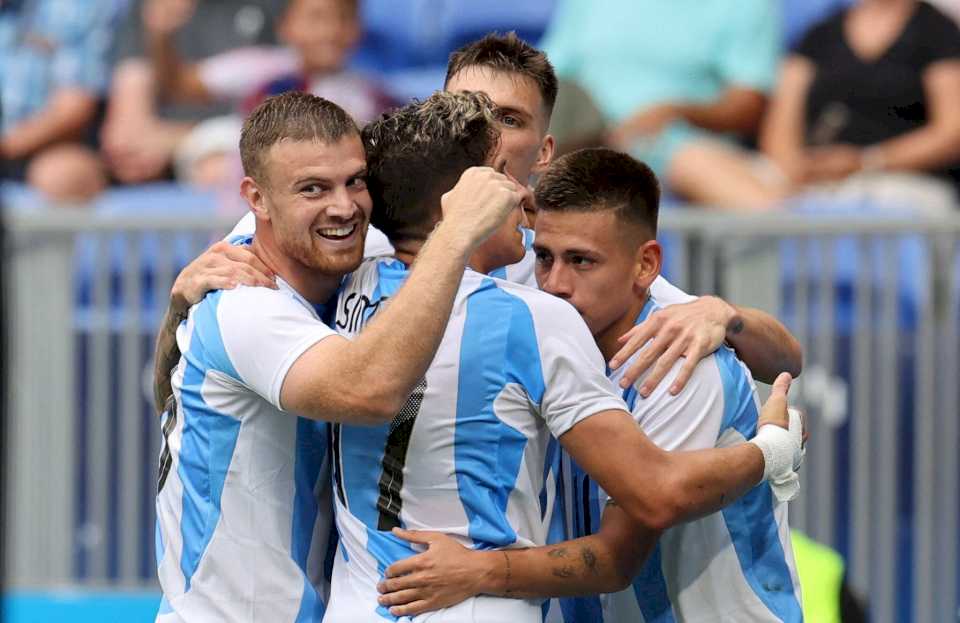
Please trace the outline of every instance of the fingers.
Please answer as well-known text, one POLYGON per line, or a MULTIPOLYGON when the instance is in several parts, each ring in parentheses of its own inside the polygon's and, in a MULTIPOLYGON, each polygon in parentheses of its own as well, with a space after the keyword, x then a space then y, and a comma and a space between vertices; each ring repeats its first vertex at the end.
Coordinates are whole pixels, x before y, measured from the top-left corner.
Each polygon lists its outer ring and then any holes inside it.
POLYGON ((395 616, 414 616, 428 611, 438 609, 429 600, 419 600, 403 606, 397 606, 390 608, 390 612, 395 616))
POLYGON ((390 594, 402 591, 418 588, 422 588, 426 583, 424 579, 420 577, 420 574, 411 572, 406 574, 393 577, 387 577, 379 582, 376 589, 382 594, 390 594))
POLYGON ((659 384, 681 356, 683 356, 686 347, 683 341, 678 340, 673 342, 657 359, 656 363, 650 373, 644 381, 639 390, 640 395, 644 398, 648 397, 659 384))
POLYGON ((675 379, 669 390, 670 394, 676 396, 683 390, 690 379, 699 362, 702 357, 688 354, 675 379))
POLYGON ((793 378, 788 372, 783 372, 778 375, 773 384, 770 397, 781 396, 785 399, 791 385, 793 378))
POLYGON ((385 606, 399 606, 409 604, 416 601, 424 601, 421 589, 407 589, 405 590, 400 590, 383 594, 378 597, 378 604, 385 606))
MULTIPOLYGON (((663 315, 654 313, 641 324, 634 327, 618 339, 625 343, 610 361, 610 368, 616 370, 645 344, 659 332, 663 324, 663 315)), ((646 365, 637 371, 634 381, 652 363, 653 358, 646 360, 646 365)), ((633 373, 637 368, 638 360, 633 366, 629 373, 633 373)))
POLYGON ((788 373, 784 372, 779 375, 774 382, 770 396, 764 404, 761 410, 761 423, 771 423, 784 428, 789 428, 789 417, 787 411, 787 393, 793 378, 788 373))
POLYGON ((405 577, 414 572, 420 570, 421 557, 425 554, 418 554, 398 561, 389 566, 384 572, 385 578, 389 579, 405 577))
MULTIPOLYGON (((625 389, 635 383, 640 376, 647 371, 648 368, 655 363, 671 345, 671 340, 665 335, 660 334, 653 336, 650 342, 624 374, 620 382, 620 386, 625 389)), ((636 349, 640 347, 639 339, 635 337, 637 341, 636 349)), ((622 352, 627 349, 621 349, 622 352)))
POLYGON ((409 542, 428 545, 441 535, 436 532, 428 531, 408 530, 397 527, 395 527, 391 530, 393 535, 409 542))

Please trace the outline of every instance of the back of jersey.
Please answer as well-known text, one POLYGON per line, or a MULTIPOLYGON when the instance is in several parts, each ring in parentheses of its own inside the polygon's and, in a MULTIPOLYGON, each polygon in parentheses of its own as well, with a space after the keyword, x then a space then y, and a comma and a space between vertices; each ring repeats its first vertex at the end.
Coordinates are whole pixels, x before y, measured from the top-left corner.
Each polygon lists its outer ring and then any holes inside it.
MULTIPOLYGON (((469 547, 484 549, 544 545, 556 493, 551 474, 559 456, 556 438, 582 419, 605 409, 624 408, 604 376, 602 359, 581 319, 568 304, 540 292, 467 271, 461 284, 443 340, 426 375, 392 423, 378 427, 336 426, 333 432, 336 514, 341 536, 327 621, 381 621, 393 618, 376 604, 376 585, 387 566, 416 552, 389 532, 392 527, 443 531, 469 547)), ((366 263, 345 286, 337 310, 337 329, 353 335, 397 292, 407 273, 405 266, 394 259, 366 263)), ((429 621, 541 621, 541 604, 527 601, 481 597, 429 616, 429 621)))

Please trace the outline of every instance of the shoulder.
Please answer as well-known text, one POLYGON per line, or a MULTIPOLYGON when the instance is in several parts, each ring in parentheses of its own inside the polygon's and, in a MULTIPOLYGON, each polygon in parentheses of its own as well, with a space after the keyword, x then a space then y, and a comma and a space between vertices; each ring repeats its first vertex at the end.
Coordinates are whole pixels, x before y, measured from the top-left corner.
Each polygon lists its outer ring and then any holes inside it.
POLYGON ((917 13, 912 23, 915 33, 929 43, 940 46, 947 46, 951 49, 956 49, 960 43, 960 25, 950 17, 942 12, 939 8, 927 2, 920 2, 917 8, 917 13))
POLYGON ((841 42, 843 22, 849 9, 843 8, 835 11, 812 26, 800 40, 796 47, 795 52, 804 56, 815 56, 818 51, 818 47, 826 43, 841 42))
POLYGON ((690 302, 699 298, 689 294, 674 285, 660 275, 654 281, 650 288, 650 294, 659 308, 665 307, 671 305, 690 302))

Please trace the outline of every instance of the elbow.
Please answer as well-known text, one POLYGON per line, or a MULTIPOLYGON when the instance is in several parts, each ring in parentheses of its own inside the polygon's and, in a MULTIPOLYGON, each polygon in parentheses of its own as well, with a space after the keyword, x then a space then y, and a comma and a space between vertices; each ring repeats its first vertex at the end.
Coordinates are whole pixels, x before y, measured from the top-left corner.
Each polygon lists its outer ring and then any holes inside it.
POLYGON ((388 423, 396 416, 403 406, 402 401, 385 396, 379 396, 370 394, 352 396, 345 410, 348 419, 353 423, 365 426, 376 426, 388 423))
POLYGON ((632 504, 624 505, 624 509, 632 521, 647 531, 659 533, 680 522, 684 516, 683 505, 678 495, 670 491, 669 487, 664 486, 659 491, 640 500, 634 500, 632 504))

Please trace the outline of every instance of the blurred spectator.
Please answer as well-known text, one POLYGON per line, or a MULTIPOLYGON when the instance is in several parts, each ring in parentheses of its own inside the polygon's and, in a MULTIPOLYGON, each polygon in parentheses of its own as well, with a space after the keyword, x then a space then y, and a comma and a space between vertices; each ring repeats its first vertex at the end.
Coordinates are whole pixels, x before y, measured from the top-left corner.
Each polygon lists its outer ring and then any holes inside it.
MULTIPOLYGON (((108 109, 101 136, 103 154, 113 176, 123 183, 137 183, 170 177, 174 154, 197 122, 230 112, 230 107, 222 104, 183 105, 172 101, 168 94, 158 88, 144 45, 145 36, 142 17, 147 8, 142 0, 137 0, 121 33, 117 56, 119 60, 114 74, 108 109)), ((197 60, 237 47, 273 43, 275 39, 274 22, 284 0, 205 0, 197 6, 195 0, 161 0, 149 3, 151 10, 165 12, 173 17, 189 16, 175 36, 177 50, 187 59, 197 60)))
MULTIPOLYGON (((183 103, 228 103, 237 112, 232 116, 204 122, 176 149, 175 158, 179 179, 222 187, 232 181, 231 168, 240 171, 237 149, 242 115, 247 113, 268 96, 291 90, 308 91, 338 103, 360 123, 370 121, 393 103, 376 83, 344 69, 348 56, 360 38, 361 27, 356 0, 290 0, 282 11, 277 31, 285 46, 246 46, 190 62, 182 58, 173 37, 189 19, 197 0, 178 0, 173 8, 170 0, 145 0, 144 21, 151 58, 159 87, 171 100, 183 103)), ((230 209, 234 193, 223 197, 224 208, 230 209)))
MULTIPOLYGON (((930 185, 932 181, 889 176, 889 172, 928 173, 960 182, 960 28, 932 5, 914 0, 865 0, 832 16, 813 28, 784 63, 779 86, 762 132, 761 147, 795 185, 841 181, 861 172, 872 173, 850 182, 891 183, 914 189, 930 185)), ((946 193, 946 203, 951 205, 951 193, 946 193)))
MULTIPOLYGON (((267 96, 289 90, 304 90, 338 103, 360 123, 370 121, 391 104, 378 85, 363 77, 344 69, 348 56, 360 38, 361 28, 356 0, 290 0, 281 16, 278 32, 286 47, 245 47, 190 63, 181 59, 172 37, 188 15, 176 15, 164 9, 165 0, 147 0, 145 19, 153 62, 161 86, 170 97, 183 102, 203 102, 224 101, 243 106, 244 112, 248 112, 267 96)), ((185 4, 192 4, 196 0, 180 0, 185 4)))
POLYGON ((56 201, 84 200, 98 193, 107 184, 104 171, 93 150, 95 125, 109 74, 109 55, 113 39, 112 33, 121 8, 120 1, 82 2, 65 2, 57 0, 20 0, 0 3, 0 99, 3 107, 0 128, 0 155, 7 178, 27 180, 49 198, 56 201))
MULTIPOLYGON (((751 162, 737 145, 733 137, 751 137, 757 130, 768 92, 775 84, 781 27, 775 3, 770 0, 612 0, 601 4, 579 0, 561 0, 542 45, 562 78, 580 83, 601 111, 608 130, 607 141, 647 162, 670 187, 687 199, 707 204, 743 207, 763 207, 783 194, 758 180, 751 162)), ((564 128, 553 128, 563 149, 564 128)))

